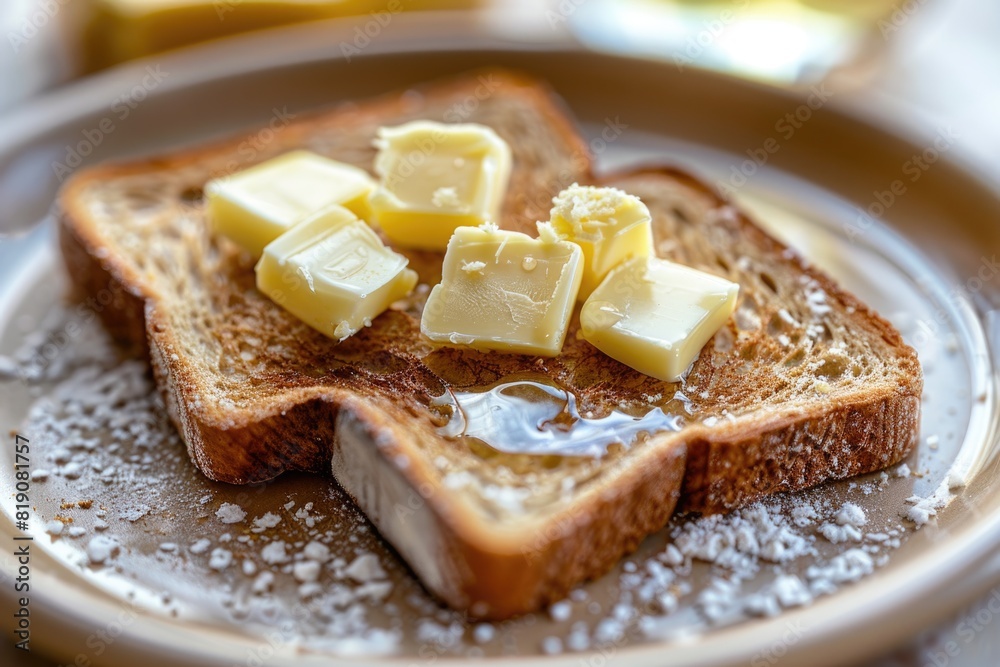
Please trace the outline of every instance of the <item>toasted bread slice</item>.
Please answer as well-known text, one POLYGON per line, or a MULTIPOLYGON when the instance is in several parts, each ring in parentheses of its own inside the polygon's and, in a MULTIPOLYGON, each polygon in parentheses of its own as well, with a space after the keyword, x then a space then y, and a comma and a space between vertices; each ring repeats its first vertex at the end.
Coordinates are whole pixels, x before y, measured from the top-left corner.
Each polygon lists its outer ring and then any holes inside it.
MULTIPOLYGON (((719 513, 761 497, 885 467, 900 460, 916 442, 922 377, 915 354, 888 323, 798 258, 699 181, 676 170, 652 169, 602 179, 642 198, 653 214, 657 254, 726 277, 742 285, 736 315, 704 349, 684 383, 664 383, 631 370, 600 353, 580 337, 575 317, 562 354, 553 359, 432 347, 419 333, 419 314, 426 288, 340 345, 322 336, 262 296, 254 287, 253 259, 209 232, 203 213, 202 185, 225 171, 301 147, 371 170, 375 128, 418 118, 482 123, 493 127, 511 146, 515 161, 502 221, 505 228, 532 233, 535 219, 546 219, 552 195, 573 181, 595 182, 585 145, 543 85, 522 77, 491 71, 324 113, 289 126, 247 161, 237 141, 140 163, 99 167, 80 173, 63 190, 59 202, 62 251, 76 286, 96 304, 113 335, 150 356, 158 385, 196 465, 212 479, 235 483, 258 482, 290 470, 331 471, 428 588, 451 605, 481 617, 501 618, 538 609, 586 578, 598 576, 668 520, 680 500, 686 509, 719 513), (448 398, 483 392, 515 378, 565 390, 582 416, 670 414, 672 428, 610 445, 602 458, 503 452, 470 438, 444 436, 448 398)), ((425 286, 439 281, 442 256, 435 252, 406 252, 425 286)))

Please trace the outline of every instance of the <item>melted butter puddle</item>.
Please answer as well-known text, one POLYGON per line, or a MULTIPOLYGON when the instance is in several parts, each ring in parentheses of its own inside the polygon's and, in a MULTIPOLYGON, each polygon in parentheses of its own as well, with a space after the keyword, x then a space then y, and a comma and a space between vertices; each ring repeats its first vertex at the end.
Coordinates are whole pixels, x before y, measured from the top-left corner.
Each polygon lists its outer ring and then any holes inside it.
POLYGON ((505 453, 591 457, 601 458, 614 443, 627 447, 642 437, 665 431, 678 431, 684 423, 680 414, 667 414, 660 405, 639 416, 615 410, 603 418, 590 418, 579 415, 575 396, 561 388, 531 381, 514 381, 501 384, 489 390, 476 392, 449 391, 433 400, 432 406, 451 408, 449 423, 439 429, 439 433, 450 438, 470 438, 478 440, 494 449, 505 453))

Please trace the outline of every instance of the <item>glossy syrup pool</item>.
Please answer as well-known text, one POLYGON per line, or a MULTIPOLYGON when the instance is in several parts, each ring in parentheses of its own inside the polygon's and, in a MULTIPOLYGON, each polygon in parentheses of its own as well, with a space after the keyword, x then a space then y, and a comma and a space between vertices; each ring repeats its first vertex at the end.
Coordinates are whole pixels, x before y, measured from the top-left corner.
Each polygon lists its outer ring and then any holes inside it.
POLYGON ((449 389, 433 401, 432 407, 444 415, 448 422, 438 430, 440 434, 467 444, 473 452, 485 458, 497 453, 568 457, 603 457, 613 449, 625 448, 660 432, 681 430, 692 409, 683 393, 678 392, 660 405, 622 406, 600 416, 590 411, 579 412, 577 397, 568 390, 536 379, 515 379, 501 382, 493 386, 468 390, 449 389))

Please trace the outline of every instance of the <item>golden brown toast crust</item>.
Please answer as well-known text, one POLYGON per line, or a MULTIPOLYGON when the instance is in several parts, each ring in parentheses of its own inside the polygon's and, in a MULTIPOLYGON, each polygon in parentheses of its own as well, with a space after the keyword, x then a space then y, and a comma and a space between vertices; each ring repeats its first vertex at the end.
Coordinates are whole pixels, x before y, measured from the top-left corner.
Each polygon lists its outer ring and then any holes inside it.
MULTIPOLYGON (((142 163, 100 167, 76 175, 60 196, 60 239, 66 263, 80 292, 93 297, 106 290, 115 296, 101 317, 118 340, 150 355, 157 383, 195 463, 208 477, 237 484, 266 480, 288 470, 334 470, 335 476, 432 590, 452 605, 492 619, 529 611, 561 597, 577 582, 601 574, 669 518, 683 491, 683 507, 702 512, 724 511, 765 495, 881 468, 900 460, 916 442, 922 376, 915 355, 889 324, 800 260, 697 180, 671 168, 646 170, 602 179, 640 196, 653 212, 658 254, 730 277, 741 283, 741 305, 734 320, 706 347, 683 387, 655 381, 604 356, 570 330, 563 354, 553 359, 432 348, 419 334, 419 297, 401 311, 390 311, 340 346, 312 330, 255 291, 251 259, 208 233, 197 193, 207 179, 226 172, 238 154, 239 140, 142 163), (449 388, 480 388, 514 375, 545 378, 575 394, 581 409, 601 413, 654 396, 673 406, 682 388, 692 415, 683 431, 658 436, 602 463, 567 463, 570 472, 538 473, 539 489, 565 473, 581 481, 572 502, 554 502, 537 511, 534 526, 505 535, 480 507, 457 502, 433 460, 435 454, 489 477, 496 468, 436 434, 441 417, 428 405, 449 388), (808 325, 805 289, 822 292, 831 311, 808 325), (862 340, 863 364, 834 351, 842 336, 862 340), (776 314, 784 303, 803 320, 794 328, 776 314), (859 388, 851 383, 854 372, 879 379, 859 388), (432 545, 435 562, 428 562, 417 539, 432 545), (423 521, 428 529, 414 538, 407 531, 423 521), (162 244, 149 244, 150 226, 162 244)), ((414 118, 478 122, 493 126, 513 147, 514 168, 502 226, 531 233, 535 219, 545 219, 552 194, 573 181, 594 182, 585 145, 542 85, 503 73, 484 73, 410 93, 341 108, 285 127, 254 161, 303 146, 370 170, 374 129, 414 118), (493 92, 478 98, 487 76, 493 92)), ((407 253, 424 283, 434 284, 441 274, 439 253, 407 253)))

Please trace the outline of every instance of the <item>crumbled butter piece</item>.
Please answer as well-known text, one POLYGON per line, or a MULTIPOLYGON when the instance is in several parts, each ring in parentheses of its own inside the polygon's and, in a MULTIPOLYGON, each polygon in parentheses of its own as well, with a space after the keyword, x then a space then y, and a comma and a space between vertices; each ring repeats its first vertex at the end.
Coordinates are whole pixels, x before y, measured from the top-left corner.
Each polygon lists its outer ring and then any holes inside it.
MULTIPOLYGON (((627 259, 652 255, 653 243, 650 214, 646 206, 636 197, 616 188, 572 185, 555 196, 550 214, 552 232, 581 246, 584 256, 584 272, 579 298, 584 301, 613 268, 627 259)), ((539 233, 544 234, 540 225, 539 233)))

